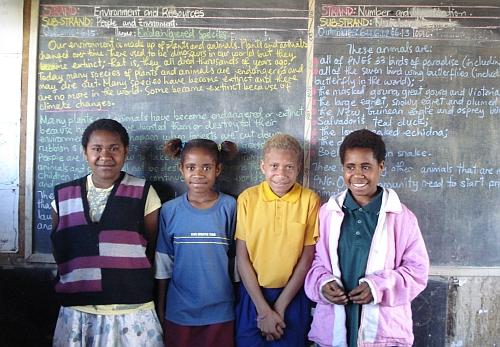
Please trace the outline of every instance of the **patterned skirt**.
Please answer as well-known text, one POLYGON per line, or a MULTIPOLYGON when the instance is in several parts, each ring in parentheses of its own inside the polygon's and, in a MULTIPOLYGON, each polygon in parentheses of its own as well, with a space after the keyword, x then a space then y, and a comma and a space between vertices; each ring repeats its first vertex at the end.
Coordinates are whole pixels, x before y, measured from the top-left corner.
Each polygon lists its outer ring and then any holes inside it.
POLYGON ((93 314, 82 312, 69 307, 61 307, 56 326, 53 339, 53 347, 112 347, 116 346, 143 347, 164 347, 162 329, 154 309, 139 310, 132 313, 107 315, 93 314))

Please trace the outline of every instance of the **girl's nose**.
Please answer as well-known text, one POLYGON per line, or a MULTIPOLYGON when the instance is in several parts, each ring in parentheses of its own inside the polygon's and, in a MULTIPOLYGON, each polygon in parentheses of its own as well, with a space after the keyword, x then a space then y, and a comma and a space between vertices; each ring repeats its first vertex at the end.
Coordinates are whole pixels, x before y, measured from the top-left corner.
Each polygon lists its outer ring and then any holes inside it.
POLYGON ((356 168, 355 169, 354 175, 355 174, 357 176, 361 176, 365 177, 364 176, 362 169, 363 168, 358 167, 356 168))
POLYGON ((100 157, 103 158, 111 158, 111 151, 108 149, 104 148, 101 150, 100 157))

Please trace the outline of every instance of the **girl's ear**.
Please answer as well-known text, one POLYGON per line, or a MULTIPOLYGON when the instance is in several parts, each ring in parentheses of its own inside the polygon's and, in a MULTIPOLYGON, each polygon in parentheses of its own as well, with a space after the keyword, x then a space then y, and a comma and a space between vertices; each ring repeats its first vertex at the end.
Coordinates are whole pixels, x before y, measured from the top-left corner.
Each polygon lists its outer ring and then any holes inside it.
POLYGON ((88 161, 87 152, 87 148, 82 146, 81 148, 83 157, 84 157, 85 161, 89 162, 88 161))
POLYGON ((385 161, 383 159, 382 161, 378 163, 379 167, 381 171, 384 169, 385 165, 385 161))
POLYGON ((216 167, 216 177, 217 177, 221 174, 222 170, 222 163, 218 163, 216 167))
POLYGON ((266 175, 265 174, 265 168, 264 164, 265 166, 264 160, 261 160, 260 167, 262 174, 266 175))

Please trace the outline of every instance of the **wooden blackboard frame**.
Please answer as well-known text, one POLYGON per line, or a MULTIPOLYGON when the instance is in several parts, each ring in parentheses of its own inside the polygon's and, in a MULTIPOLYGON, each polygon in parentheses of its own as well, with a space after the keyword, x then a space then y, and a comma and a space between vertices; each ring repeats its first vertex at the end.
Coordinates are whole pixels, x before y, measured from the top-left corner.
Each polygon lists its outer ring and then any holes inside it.
POLYGON ((34 165, 35 159, 35 140, 36 118, 36 107, 37 65, 39 10, 40 4, 38 0, 31 1, 30 28, 28 67, 27 109, 26 120, 27 127, 26 132, 26 156, 25 195, 24 216, 23 220, 24 224, 24 257, 27 262, 38 263, 55 263, 52 254, 37 253, 34 251, 33 238, 33 229, 32 227, 35 198, 34 193, 34 183, 35 169, 34 165))
MULTIPOLYGON (((26 153, 25 160, 26 165, 25 172, 25 197, 24 206, 20 209, 24 212, 20 217, 23 221, 24 250, 22 251, 25 260, 30 263, 54 263, 53 255, 47 253, 42 253, 36 250, 33 224, 35 220, 36 206, 36 187, 35 183, 36 175, 36 171, 37 121, 37 93, 38 83, 37 79, 38 65, 39 40, 40 31, 39 26, 41 1, 34 0, 31 4, 28 63, 28 73, 27 102, 26 120, 27 126, 25 146, 26 153)), ((309 22, 308 26, 312 26, 314 21, 313 12, 309 12, 314 6, 314 1, 310 2, 306 0, 303 3, 313 7, 307 8, 308 18, 309 22)), ((313 50, 313 46, 309 44, 307 52, 307 61, 312 60, 313 50)), ((311 131, 311 124, 303 124, 304 135, 311 131)), ((304 160, 307 164, 309 159, 307 146, 304 149, 304 160)), ((312 107, 310 102, 307 107, 312 107)), ((309 80, 313 77, 308 76, 309 80)), ((305 96, 305 87, 303 93, 305 96)), ((307 138, 307 134, 303 137, 307 138)))
MULTIPOLYGON (((36 101, 36 91, 37 79, 36 75, 37 63, 38 35, 39 1, 34 0, 31 5, 29 56, 28 91, 26 121, 27 126, 25 147, 26 151, 25 202, 20 214, 20 219, 24 221, 24 228, 20 228, 20 235, 24 229, 24 232, 20 240, 24 239, 24 258, 29 262, 53 263, 53 259, 52 255, 43 253, 37 253, 33 247, 33 236, 32 223, 35 199, 33 183, 35 172, 34 162, 35 156, 36 101)), ((439 275, 454 274, 470 274, 479 275, 475 269, 483 269, 478 272, 488 275, 500 276, 500 267, 485 267, 473 266, 469 267, 465 266, 434 266, 431 274, 439 275), (454 268, 457 271, 449 271, 454 268)), ((314 0, 310 0, 308 6, 314 6, 314 0)), ((310 105, 306 104, 306 109, 309 110, 310 105)), ((306 87, 309 88, 309 81, 306 87)))

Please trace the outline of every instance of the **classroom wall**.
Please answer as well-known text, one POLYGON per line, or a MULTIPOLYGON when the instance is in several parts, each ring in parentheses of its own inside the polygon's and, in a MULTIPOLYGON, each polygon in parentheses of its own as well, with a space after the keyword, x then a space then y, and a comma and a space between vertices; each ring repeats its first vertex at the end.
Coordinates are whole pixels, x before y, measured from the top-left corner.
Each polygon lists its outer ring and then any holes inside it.
MULTIPOLYGON (((0 0, 0 73, 0 89, 2 104, 0 122, 0 240, 9 240, 0 245, 0 250, 3 254, 0 258, 0 346, 39 346, 50 345, 50 336, 57 313, 57 304, 51 290, 51 283, 54 273, 53 266, 25 262, 19 252, 18 232, 20 223, 19 216, 19 195, 24 191, 20 183, 25 173, 20 171, 22 154, 19 149, 22 135, 26 130, 20 125, 27 123, 22 121, 26 115, 21 113, 21 93, 23 4, 16 0, 0 0)), ((498 346, 500 339, 500 285, 499 268, 450 267, 435 267, 431 271, 432 275, 429 288, 417 300, 414 306, 416 325, 416 346, 498 346)))
POLYGON ((1 164, 0 171, 0 201, 2 201, 2 208, 0 208, 0 252, 16 252, 18 245, 18 214, 19 184, 19 155, 21 110, 20 106, 21 92, 22 30, 22 2, 15 0, 0 0, 0 41, 0 76, 2 76, 0 84, 1 105, 0 128, 0 160, 1 164))

